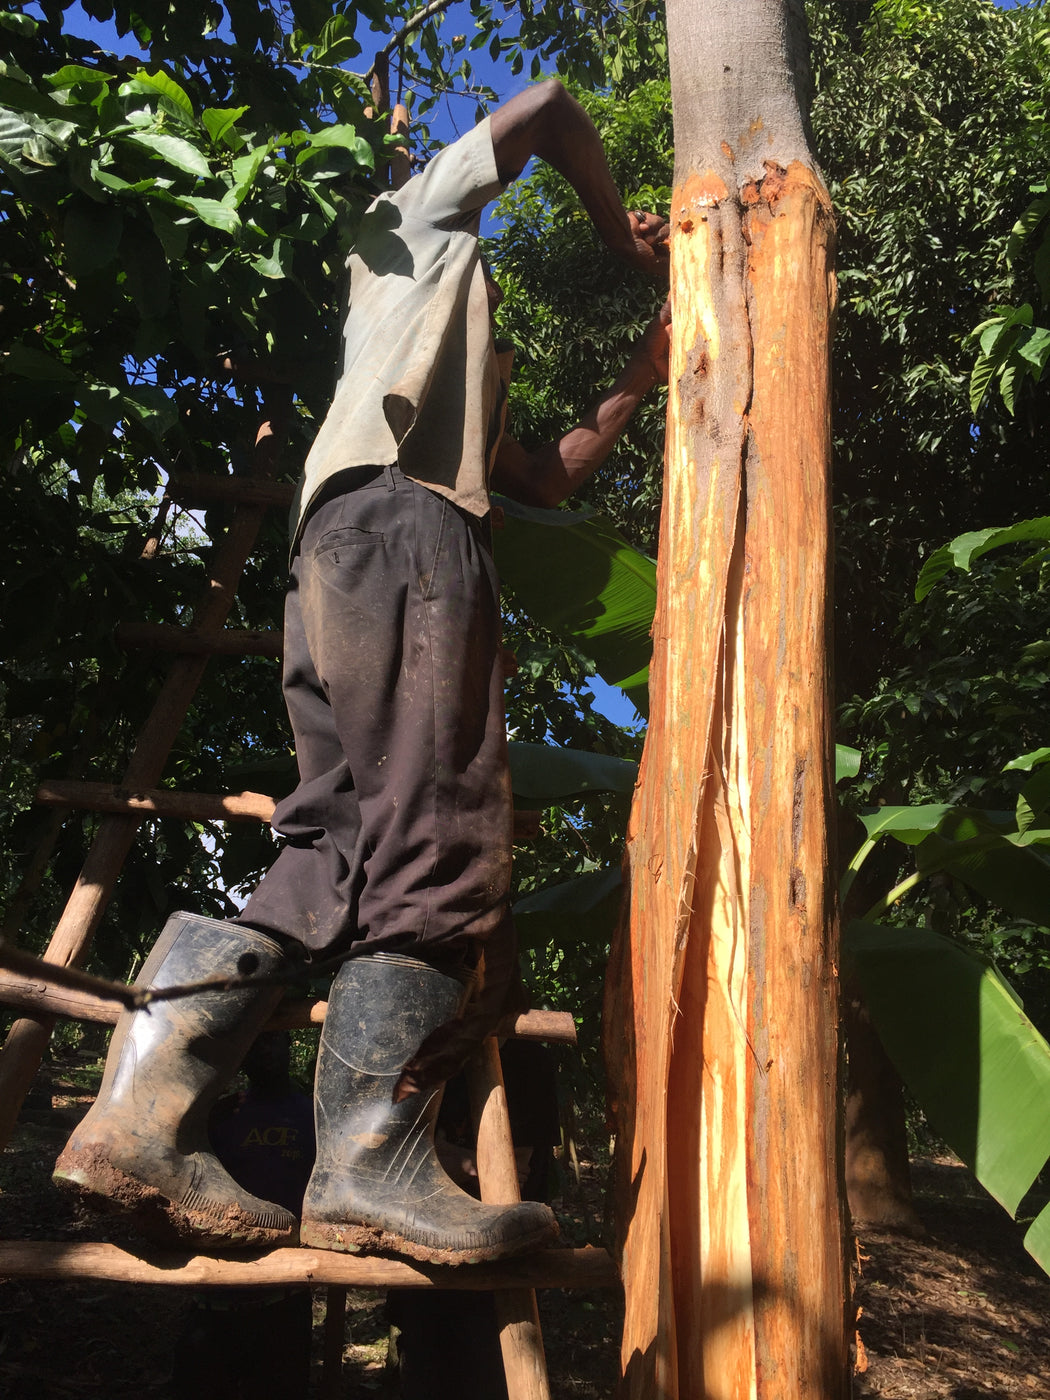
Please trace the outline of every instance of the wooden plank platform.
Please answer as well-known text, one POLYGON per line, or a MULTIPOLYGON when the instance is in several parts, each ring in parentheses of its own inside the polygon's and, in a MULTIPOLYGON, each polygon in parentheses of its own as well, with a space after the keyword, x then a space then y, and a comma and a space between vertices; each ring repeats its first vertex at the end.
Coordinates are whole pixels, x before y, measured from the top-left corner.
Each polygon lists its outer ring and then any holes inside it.
POLYGON ((291 1285, 317 1286, 338 1285, 354 1288, 448 1288, 474 1291, 531 1288, 618 1288, 618 1273, 608 1252, 597 1247, 545 1249, 519 1259, 455 1267, 415 1264, 393 1259, 290 1247, 270 1250, 206 1255, 151 1249, 133 1250, 106 1243, 35 1241, 0 1241, 0 1276, 72 1282, 89 1279, 126 1283, 189 1286, 197 1288, 291 1285))

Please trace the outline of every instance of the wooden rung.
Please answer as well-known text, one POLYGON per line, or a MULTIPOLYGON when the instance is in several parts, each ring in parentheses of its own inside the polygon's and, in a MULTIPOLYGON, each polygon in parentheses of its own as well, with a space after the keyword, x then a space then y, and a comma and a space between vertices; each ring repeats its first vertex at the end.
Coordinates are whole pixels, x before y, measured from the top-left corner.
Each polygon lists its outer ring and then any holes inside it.
POLYGON ((276 804, 271 797, 259 793, 213 794, 173 791, 166 789, 148 789, 138 790, 96 782, 75 780, 53 780, 44 783, 37 790, 36 801, 44 805, 65 806, 104 812, 148 816, 172 817, 186 821, 205 821, 209 820, 270 822, 276 804))
POLYGON ((239 477, 224 477, 199 474, 173 474, 166 483, 166 494, 181 505, 192 507, 214 504, 271 505, 290 510, 296 489, 291 485, 239 477))
POLYGON ((123 624, 117 629, 116 637, 119 644, 127 648, 142 647, 170 653, 197 655, 262 656, 280 658, 283 654, 283 639, 280 633, 271 631, 230 629, 206 636, 191 629, 170 625, 140 622, 123 624))
MULTIPOLYGON (((47 980, 50 969, 42 964, 40 976, 0 969, 0 1005, 7 1005, 31 1014, 44 1014, 106 1024, 115 1024, 123 1008, 117 1000, 75 988, 57 986, 47 980)), ((498 1035, 575 1046, 577 1042, 575 1021, 570 1013, 534 1009, 521 1014, 500 1026, 498 1035)), ((300 1000, 283 1003, 267 1023, 266 1029, 300 1029, 323 1024, 327 1011, 327 1002, 300 1000)))
MULTIPOLYGON (((169 817, 187 821, 249 821, 270 822, 276 805, 274 799, 264 794, 245 792, 237 794, 210 794, 173 791, 169 789, 147 789, 136 791, 125 787, 83 780, 56 780, 41 784, 36 793, 36 801, 42 805, 66 807, 129 815, 169 817)), ((533 839, 539 834, 543 813, 538 811, 515 810, 513 814, 513 840, 518 843, 533 839)))
POLYGON ((105 1243, 35 1241, 0 1241, 0 1276, 73 1282, 88 1278, 126 1283, 175 1285, 199 1288, 289 1285, 320 1286, 332 1284, 358 1288, 446 1288, 472 1290, 497 1290, 527 1288, 610 1288, 620 1286, 615 1265, 606 1250, 594 1247, 543 1250, 516 1260, 456 1267, 412 1264, 398 1260, 289 1247, 269 1251, 211 1256, 153 1250, 132 1250, 105 1243))

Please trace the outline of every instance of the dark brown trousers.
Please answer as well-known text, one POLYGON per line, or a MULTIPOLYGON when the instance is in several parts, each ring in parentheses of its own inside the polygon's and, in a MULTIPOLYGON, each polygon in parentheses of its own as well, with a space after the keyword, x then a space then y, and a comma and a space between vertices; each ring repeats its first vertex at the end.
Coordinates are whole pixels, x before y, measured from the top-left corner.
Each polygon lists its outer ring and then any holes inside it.
POLYGON ((361 944, 360 952, 383 950, 457 960, 492 939, 487 960, 492 981, 501 981, 513 959, 513 930, 507 910, 511 839, 511 806, 499 642, 498 585, 487 538, 487 524, 390 468, 342 474, 363 483, 324 499, 308 520, 293 568, 286 609, 284 691, 296 746, 301 783, 277 808, 272 823, 286 843, 238 919, 241 923, 303 943, 313 959, 361 944))

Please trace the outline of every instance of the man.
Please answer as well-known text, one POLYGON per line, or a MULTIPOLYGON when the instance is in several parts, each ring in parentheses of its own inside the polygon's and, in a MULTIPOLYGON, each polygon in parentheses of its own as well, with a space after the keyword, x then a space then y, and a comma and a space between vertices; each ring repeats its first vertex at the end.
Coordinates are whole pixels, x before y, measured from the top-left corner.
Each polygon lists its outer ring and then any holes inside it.
MULTIPOLYGON (((557 1232, 552 1214, 540 1203, 486 1206, 452 1184, 433 1151, 433 1122, 443 1082, 501 1013, 516 966, 509 906, 511 810, 499 652, 499 609, 488 531, 490 483, 525 502, 554 505, 595 471, 645 392, 666 375, 667 309, 650 325, 623 372, 582 422, 559 442, 531 455, 502 435, 505 386, 491 334, 490 295, 477 244, 481 209, 537 154, 569 179, 608 246, 647 274, 666 268, 666 225, 653 215, 624 212, 596 129, 559 83, 548 81, 507 102, 399 191, 382 194, 365 214, 354 251, 342 373, 330 411, 309 454, 293 519, 292 576, 285 621, 284 685, 302 781, 273 817, 287 844, 241 914, 231 923, 175 914, 143 970, 142 981, 163 986, 239 969, 280 970, 290 950, 313 958, 351 951, 334 979, 319 1055, 316 1095, 317 1159, 303 1206, 302 1242, 336 1250, 381 1249, 437 1263, 488 1260, 544 1244, 557 1232)), ((209 1107, 274 1003, 268 990, 251 988, 167 1003, 123 1019, 115 1034, 99 1099, 58 1160, 55 1178, 93 1200, 135 1210, 141 1223, 202 1243, 268 1244, 293 1238, 295 1216, 238 1188, 208 1150, 201 1129, 209 1107)))

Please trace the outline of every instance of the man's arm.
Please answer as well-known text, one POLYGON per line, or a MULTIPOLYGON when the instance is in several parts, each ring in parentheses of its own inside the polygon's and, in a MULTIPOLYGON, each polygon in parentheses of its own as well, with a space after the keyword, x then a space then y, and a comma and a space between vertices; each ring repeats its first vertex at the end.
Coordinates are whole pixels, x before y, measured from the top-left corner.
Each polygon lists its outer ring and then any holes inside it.
POLYGON ((599 468, 645 394, 656 384, 667 381, 670 317, 670 305, 666 302, 642 335, 621 374, 599 398, 579 424, 558 440, 530 453, 511 438, 505 436, 497 452, 492 479, 493 488, 524 504, 549 507, 559 504, 580 487, 599 468))
POLYGON ((656 274, 667 270, 667 224, 655 214, 627 214, 609 170, 600 136, 583 108, 556 79, 527 88, 491 113, 490 126, 498 174, 504 185, 518 176, 531 156, 538 156, 564 176, 579 195, 600 236, 613 252, 634 266, 656 274))

